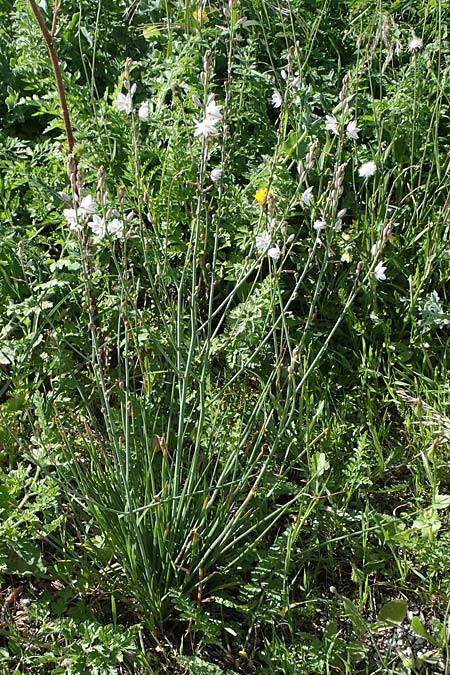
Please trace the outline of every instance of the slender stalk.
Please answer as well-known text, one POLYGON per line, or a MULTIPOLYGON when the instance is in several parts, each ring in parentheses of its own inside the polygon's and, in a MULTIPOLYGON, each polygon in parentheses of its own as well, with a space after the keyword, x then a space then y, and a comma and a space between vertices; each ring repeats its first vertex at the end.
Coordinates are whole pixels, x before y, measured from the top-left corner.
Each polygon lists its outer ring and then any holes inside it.
POLYGON ((50 34, 52 38, 54 38, 56 34, 57 22, 57 15, 60 8, 61 2, 61 0, 55 0, 54 4, 52 22, 52 26, 50 34))
POLYGON ((56 30, 57 14, 60 4, 60 0, 55 0, 53 15, 51 32, 49 32, 46 26, 35 0, 29 0, 33 12, 47 46, 49 53, 54 73, 65 129, 66 136, 70 153, 73 153, 74 144, 74 140, 70 118, 62 78, 61 71, 55 47, 54 40, 56 30))

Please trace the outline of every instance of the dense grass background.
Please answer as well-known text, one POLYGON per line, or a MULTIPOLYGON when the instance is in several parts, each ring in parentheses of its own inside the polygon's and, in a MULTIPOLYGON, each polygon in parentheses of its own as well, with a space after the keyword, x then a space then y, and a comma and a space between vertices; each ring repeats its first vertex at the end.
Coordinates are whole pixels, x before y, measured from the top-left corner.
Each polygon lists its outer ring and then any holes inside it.
MULTIPOLYGON (((282 674, 447 673, 449 631, 449 382, 447 369, 449 250, 449 3, 369 0, 185 4, 140 0, 62 0, 55 39, 75 138, 74 159, 67 165, 68 147, 49 56, 28 1, 0 2, 0 230, 0 512, 0 671, 13 674, 206 673, 282 674), (196 125, 211 109, 213 94, 217 112, 210 137, 195 136, 196 125), (69 212, 91 195, 96 213, 69 212)), ((48 28, 52 23, 53 3, 42 0, 38 6, 48 28)))

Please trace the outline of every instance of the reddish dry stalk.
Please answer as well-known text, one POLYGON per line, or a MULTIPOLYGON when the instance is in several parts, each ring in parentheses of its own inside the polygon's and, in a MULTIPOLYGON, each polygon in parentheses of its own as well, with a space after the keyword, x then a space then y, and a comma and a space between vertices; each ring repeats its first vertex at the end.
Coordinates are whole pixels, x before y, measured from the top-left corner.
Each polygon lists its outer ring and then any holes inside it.
POLYGON ((54 7, 53 11, 52 26, 50 34, 53 40, 56 34, 56 30, 57 16, 60 6, 61 2, 61 0, 55 0, 54 7))
POLYGON ((59 98, 64 122, 66 135, 70 153, 72 153, 74 146, 74 139, 64 89, 59 63, 54 44, 54 38, 56 31, 56 24, 57 14, 60 4, 60 0, 55 0, 51 32, 49 32, 46 26, 35 0, 29 0, 31 7, 39 26, 44 39, 47 45, 53 68, 59 98))
POLYGON ((203 577, 203 569, 201 566, 198 571, 199 583, 197 591, 197 600, 196 604, 197 608, 201 608, 202 604, 203 592, 203 587, 202 583, 203 577))
MULTIPOLYGON (((73 153, 74 145, 74 140, 59 62, 54 43, 57 26, 57 16, 60 8, 61 0, 54 0, 51 33, 47 28, 35 0, 29 0, 33 12, 47 46, 53 68, 65 129, 69 149, 68 166, 68 172, 76 203, 77 209, 81 191, 81 181, 77 166, 76 158, 73 153)), ((96 297, 91 285, 88 280, 88 297, 93 324, 92 328, 96 331, 97 339, 100 345, 101 362, 106 366, 107 354, 102 339, 101 326, 99 318, 96 297)), ((92 264, 90 260, 89 242, 85 230, 81 235, 82 245, 86 255, 88 276, 92 276, 92 264)))

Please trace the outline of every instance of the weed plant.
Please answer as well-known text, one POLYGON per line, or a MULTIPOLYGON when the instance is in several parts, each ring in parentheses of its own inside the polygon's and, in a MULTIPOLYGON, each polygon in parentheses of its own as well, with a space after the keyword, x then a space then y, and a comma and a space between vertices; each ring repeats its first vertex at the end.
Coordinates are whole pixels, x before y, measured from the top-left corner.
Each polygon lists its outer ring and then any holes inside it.
POLYGON ((448 8, 444 2, 316 1, 185 4, 122 0, 42 2, 15 0, 0 9, 0 70, 4 81, 0 157, 1 270, 0 347, 1 381, 0 478, 2 599, 0 664, 13 673, 331 673, 447 673, 448 613, 448 382, 446 349, 448 325, 448 8))

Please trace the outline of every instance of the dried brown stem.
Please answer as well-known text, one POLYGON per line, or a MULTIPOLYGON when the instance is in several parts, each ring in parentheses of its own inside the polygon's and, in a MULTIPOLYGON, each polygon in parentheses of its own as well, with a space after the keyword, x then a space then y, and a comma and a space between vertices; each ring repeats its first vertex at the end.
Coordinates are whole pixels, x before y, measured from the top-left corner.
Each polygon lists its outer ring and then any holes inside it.
POLYGON ((53 69, 64 122, 66 135, 70 154, 73 150, 74 146, 74 140, 67 103, 64 90, 60 67, 54 43, 54 38, 56 31, 56 26, 57 14, 60 4, 60 0, 55 0, 51 33, 48 30, 43 19, 35 0, 29 0, 33 12, 47 46, 52 64, 53 69))
MULTIPOLYGON (((69 151, 67 166, 68 175, 70 179, 75 201, 76 208, 78 208, 82 185, 81 176, 77 167, 77 160, 73 153, 74 145, 74 140, 59 62, 54 42, 57 28, 57 16, 62 0, 54 0, 51 32, 46 26, 35 0, 29 0, 33 12, 47 46, 53 69, 64 122, 69 151)), ((100 352, 103 365, 106 366, 107 356, 106 350, 102 340, 102 334, 95 293, 90 282, 93 272, 90 256, 89 241, 85 229, 81 234, 81 243, 85 254, 87 278, 87 296, 92 328, 100 345, 100 352)))
POLYGON ((52 38, 54 38, 56 34, 57 20, 57 15, 60 8, 61 2, 61 0, 55 0, 54 4, 52 21, 52 25, 50 34, 52 38))

